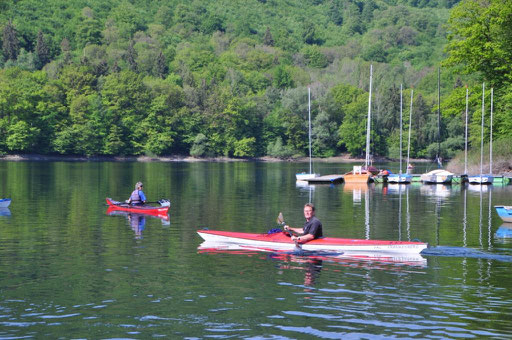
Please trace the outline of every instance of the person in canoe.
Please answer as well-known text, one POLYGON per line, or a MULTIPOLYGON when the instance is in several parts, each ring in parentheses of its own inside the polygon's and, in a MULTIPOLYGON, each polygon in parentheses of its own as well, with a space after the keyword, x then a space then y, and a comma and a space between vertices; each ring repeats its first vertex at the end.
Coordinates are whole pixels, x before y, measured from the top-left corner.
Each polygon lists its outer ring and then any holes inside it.
POLYGON ((141 182, 137 182, 135 186, 135 190, 132 192, 130 197, 126 202, 126 203, 134 205, 141 205, 145 204, 146 200, 146 198, 144 192, 142 191, 143 187, 143 183, 141 182))
POLYGON ((306 221, 303 228, 292 228, 287 225, 283 226, 285 231, 291 230, 300 235, 301 236, 292 236, 291 239, 301 244, 311 241, 311 240, 323 237, 322 223, 320 221, 315 215, 315 206, 311 203, 306 203, 304 207, 304 216, 306 221))

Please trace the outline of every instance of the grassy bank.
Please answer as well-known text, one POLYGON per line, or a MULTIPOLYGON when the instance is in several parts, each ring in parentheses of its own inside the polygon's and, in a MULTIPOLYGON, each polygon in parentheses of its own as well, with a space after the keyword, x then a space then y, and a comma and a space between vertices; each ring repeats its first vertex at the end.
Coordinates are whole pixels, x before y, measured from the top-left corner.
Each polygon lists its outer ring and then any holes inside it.
MULTIPOLYGON (((512 138, 504 138, 493 142, 492 173, 495 174, 512 174, 512 138)), ((481 155, 480 148, 473 148, 468 151, 468 174, 480 174, 480 165, 481 155)), ((451 160, 447 166, 447 170, 456 173, 464 173, 464 163, 465 158, 464 151, 461 151, 451 160)), ((490 155, 490 148, 489 144, 484 144, 483 167, 483 173, 489 173, 490 155)))

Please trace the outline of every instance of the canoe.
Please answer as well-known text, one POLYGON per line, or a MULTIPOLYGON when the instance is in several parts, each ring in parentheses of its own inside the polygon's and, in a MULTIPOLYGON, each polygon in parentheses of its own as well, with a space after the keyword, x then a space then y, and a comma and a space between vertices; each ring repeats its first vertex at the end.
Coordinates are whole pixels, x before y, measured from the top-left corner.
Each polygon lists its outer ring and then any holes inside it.
POLYGON ((141 206, 133 205, 128 204, 112 200, 111 198, 106 198, 107 203, 111 211, 116 210, 150 215, 157 216, 163 216, 167 215, 170 206, 164 206, 158 207, 145 205, 141 206))
MULTIPOLYGON (((330 251, 341 252, 345 254, 363 252, 393 253, 408 254, 419 254, 423 249, 427 248, 428 244, 421 242, 397 241, 375 240, 353 239, 334 238, 324 237, 326 238, 316 239, 300 245, 303 250, 314 251, 330 251)), ((291 250, 295 248, 295 244, 285 232, 280 232, 269 234, 262 234, 237 232, 206 230, 198 230, 197 232, 206 242, 230 243, 255 246, 278 250, 285 249, 291 250)))
POLYGON ((512 206, 495 206, 496 211, 497 213, 504 222, 507 222, 512 223, 512 206))
POLYGON ((0 199, 0 208, 6 208, 10 205, 11 201, 11 199, 7 198, 3 199, 0 199))

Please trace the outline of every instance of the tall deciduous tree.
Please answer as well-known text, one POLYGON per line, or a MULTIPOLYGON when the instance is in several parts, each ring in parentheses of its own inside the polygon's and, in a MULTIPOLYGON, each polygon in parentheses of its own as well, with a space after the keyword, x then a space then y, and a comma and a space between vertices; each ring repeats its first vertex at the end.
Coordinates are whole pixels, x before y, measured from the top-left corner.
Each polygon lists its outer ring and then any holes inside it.
POLYGON ((512 73, 509 68, 512 63, 512 2, 507 0, 471 1, 465 0, 452 9, 450 18, 448 22, 449 28, 449 43, 446 49, 449 54, 446 64, 451 65, 463 65, 463 70, 467 73, 480 73, 482 77, 496 85, 512 82, 512 73))

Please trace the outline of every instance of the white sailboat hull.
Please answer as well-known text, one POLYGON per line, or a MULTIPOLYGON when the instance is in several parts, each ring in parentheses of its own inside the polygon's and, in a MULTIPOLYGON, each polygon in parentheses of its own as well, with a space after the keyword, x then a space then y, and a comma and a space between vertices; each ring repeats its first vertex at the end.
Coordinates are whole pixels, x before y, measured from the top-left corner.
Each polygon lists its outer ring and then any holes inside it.
POLYGON ((297 173, 296 176, 296 180, 300 181, 304 181, 309 179, 313 179, 314 178, 319 177, 319 174, 315 173, 297 173))
POLYGON ((481 185, 484 184, 492 184, 494 179, 493 176, 489 175, 478 175, 474 176, 468 176, 468 182, 471 184, 481 185))

